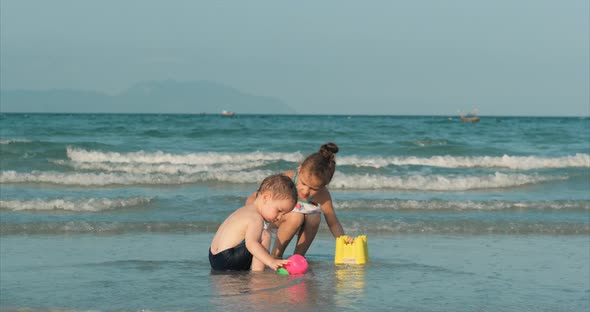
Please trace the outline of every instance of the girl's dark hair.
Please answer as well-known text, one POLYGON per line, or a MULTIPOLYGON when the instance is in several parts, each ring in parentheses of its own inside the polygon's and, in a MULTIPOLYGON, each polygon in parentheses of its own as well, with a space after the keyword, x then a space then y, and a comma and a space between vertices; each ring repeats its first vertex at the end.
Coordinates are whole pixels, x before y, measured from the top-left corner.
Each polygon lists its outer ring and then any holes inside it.
POLYGON ((288 177, 281 174, 275 174, 270 176, 269 176, 263 180, 257 192, 256 196, 266 192, 270 192, 271 198, 277 200, 288 199, 292 200, 294 204, 297 202, 297 190, 291 178, 288 177))
POLYGON ((329 142, 321 146, 319 151, 307 156, 301 165, 302 170, 307 170, 314 176, 320 179, 323 183, 325 185, 329 184, 334 174, 336 168, 335 155, 339 150, 338 146, 334 143, 329 142))

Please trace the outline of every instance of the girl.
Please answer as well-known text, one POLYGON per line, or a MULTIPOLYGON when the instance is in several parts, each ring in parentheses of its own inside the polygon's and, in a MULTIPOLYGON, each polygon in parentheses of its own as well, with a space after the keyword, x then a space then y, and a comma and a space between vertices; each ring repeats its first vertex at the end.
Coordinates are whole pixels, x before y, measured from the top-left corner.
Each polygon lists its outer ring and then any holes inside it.
MULTIPOLYGON (((322 212, 332 235, 336 238, 345 234, 343 228, 336 215, 333 207, 331 195, 326 187, 330 182, 336 169, 335 156, 339 149, 335 143, 328 143, 321 146, 319 151, 310 155, 294 170, 288 171, 282 174, 292 179, 297 189, 298 197, 297 203, 292 211, 284 215, 282 219, 269 225, 272 230, 276 229, 276 239, 270 254, 277 258, 281 258, 286 248, 297 232, 298 235, 297 242, 295 247, 294 254, 305 255, 316 235, 320 225, 322 212)), ((246 200, 247 204, 254 200, 256 192, 246 200)), ((270 233, 266 230, 263 235, 270 239, 270 233)))

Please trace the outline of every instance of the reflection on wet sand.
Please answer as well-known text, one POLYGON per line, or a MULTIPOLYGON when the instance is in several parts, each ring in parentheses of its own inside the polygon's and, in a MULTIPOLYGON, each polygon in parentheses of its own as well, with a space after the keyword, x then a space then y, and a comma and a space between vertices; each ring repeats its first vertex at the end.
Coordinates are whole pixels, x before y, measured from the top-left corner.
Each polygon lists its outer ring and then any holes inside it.
POLYGON ((336 290, 334 296, 334 301, 337 305, 348 306, 360 297, 361 299, 365 289, 365 273, 366 267, 363 265, 353 265, 344 264, 340 265, 337 265, 335 270, 336 282, 336 290))
POLYGON ((308 298, 308 283, 304 275, 292 276, 286 276, 278 275, 273 272, 211 272, 210 281, 212 291, 211 304, 229 311, 240 310, 266 311, 271 310, 294 310, 296 306, 299 310, 307 305, 310 298, 308 298))

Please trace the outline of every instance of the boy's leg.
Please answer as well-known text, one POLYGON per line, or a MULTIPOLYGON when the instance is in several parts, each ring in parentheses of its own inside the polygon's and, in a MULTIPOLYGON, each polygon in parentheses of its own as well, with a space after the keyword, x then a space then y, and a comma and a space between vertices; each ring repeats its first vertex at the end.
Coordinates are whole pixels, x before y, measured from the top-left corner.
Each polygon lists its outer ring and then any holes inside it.
MULTIPOLYGON (((271 236, 270 232, 266 229, 262 231, 261 238, 261 245, 267 250, 265 251, 269 251, 270 247, 271 236)), ((265 267, 265 264, 260 261, 260 260, 253 256, 252 260, 251 269, 253 271, 264 271, 265 267)))
POLYGON ((294 254, 298 254, 304 256, 307 251, 311 245, 318 231, 321 221, 321 214, 312 214, 310 215, 305 215, 304 222, 301 231, 300 231, 295 249, 294 254))
POLYGON ((283 216, 278 228, 276 237, 274 245, 272 250, 271 255, 276 258, 282 258, 284 252, 286 248, 291 240, 295 235, 302 225, 304 221, 304 215, 300 213, 290 212, 283 216))

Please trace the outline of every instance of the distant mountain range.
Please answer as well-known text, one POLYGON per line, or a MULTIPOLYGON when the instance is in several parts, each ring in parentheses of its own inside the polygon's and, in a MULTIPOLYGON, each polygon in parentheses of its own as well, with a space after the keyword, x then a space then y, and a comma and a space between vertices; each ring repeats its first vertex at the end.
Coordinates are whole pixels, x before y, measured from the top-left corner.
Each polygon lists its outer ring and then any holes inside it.
POLYGON ((293 109, 279 99, 273 97, 252 95, 224 85, 209 81, 181 81, 168 80, 141 82, 115 96, 100 92, 60 89, 42 91, 26 90, 0 90, 0 112, 22 112, 31 113, 35 112, 98 113, 182 113, 193 114, 204 113, 211 114, 220 113, 224 110, 234 112, 238 114, 291 114, 296 113, 293 109))

